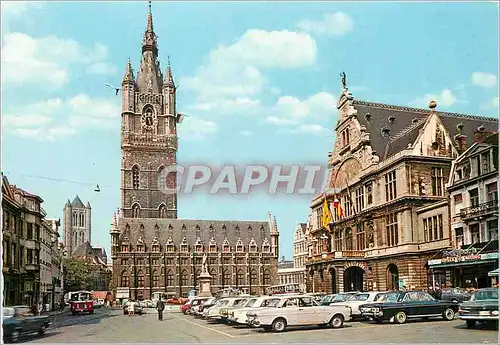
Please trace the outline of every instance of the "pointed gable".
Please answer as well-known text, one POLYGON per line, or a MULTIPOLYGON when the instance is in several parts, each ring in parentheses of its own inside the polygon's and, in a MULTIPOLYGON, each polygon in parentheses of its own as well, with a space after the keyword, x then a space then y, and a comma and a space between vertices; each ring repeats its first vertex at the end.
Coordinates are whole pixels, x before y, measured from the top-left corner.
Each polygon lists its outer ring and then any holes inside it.
POLYGON ((74 199, 71 204, 72 207, 77 208, 85 208, 84 204, 83 203, 79 197, 78 194, 74 199))

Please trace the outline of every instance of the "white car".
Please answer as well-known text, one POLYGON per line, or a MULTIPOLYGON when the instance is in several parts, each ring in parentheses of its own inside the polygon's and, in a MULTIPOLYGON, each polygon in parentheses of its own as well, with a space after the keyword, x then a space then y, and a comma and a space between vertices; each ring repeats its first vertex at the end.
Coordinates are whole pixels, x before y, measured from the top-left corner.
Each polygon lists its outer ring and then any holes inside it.
POLYGON ((343 302, 338 302, 333 305, 340 305, 347 306, 351 308, 353 318, 357 318, 362 317, 361 312, 359 308, 362 305, 373 303, 377 301, 383 294, 382 292, 366 292, 362 293, 358 293, 351 297, 347 300, 343 302))
POLYGON ((240 308, 236 308, 229 310, 228 317, 228 321, 232 323, 243 324, 247 324, 247 313, 257 310, 260 308, 265 308, 273 299, 277 299, 270 296, 262 296, 260 297, 255 297, 248 300, 244 306, 240 308))
POLYGON ((207 309, 203 311, 203 315, 205 318, 212 319, 221 319, 221 309, 233 306, 235 302, 239 302, 239 301, 244 298, 233 297, 229 297, 227 298, 223 298, 217 301, 214 305, 207 309))
POLYGON ((221 308, 220 307, 219 313, 221 317, 221 320, 225 322, 229 322, 228 317, 229 319, 229 312, 235 309, 238 309, 242 307, 248 303, 249 299, 248 297, 244 297, 242 298, 236 298, 233 300, 229 302, 229 304, 221 308))
POLYGON ((351 309, 346 306, 338 306, 334 305, 328 306, 320 306, 318 302, 313 298, 304 296, 291 296, 274 299, 267 307, 252 311, 247 313, 247 324, 253 327, 260 327, 267 331, 283 332, 288 326, 305 326, 309 325, 328 326, 335 328, 339 328, 343 327, 344 321, 349 321, 351 318, 351 309))

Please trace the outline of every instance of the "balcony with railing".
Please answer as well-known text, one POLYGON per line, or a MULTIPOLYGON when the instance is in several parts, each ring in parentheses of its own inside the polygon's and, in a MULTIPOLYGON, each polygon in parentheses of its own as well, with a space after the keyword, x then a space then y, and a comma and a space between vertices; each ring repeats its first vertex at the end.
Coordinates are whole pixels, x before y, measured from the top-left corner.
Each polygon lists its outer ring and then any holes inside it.
POLYGON ((493 200, 488 202, 479 204, 479 205, 466 208, 460 210, 459 216, 465 220, 486 215, 495 213, 498 214, 498 200, 493 200))

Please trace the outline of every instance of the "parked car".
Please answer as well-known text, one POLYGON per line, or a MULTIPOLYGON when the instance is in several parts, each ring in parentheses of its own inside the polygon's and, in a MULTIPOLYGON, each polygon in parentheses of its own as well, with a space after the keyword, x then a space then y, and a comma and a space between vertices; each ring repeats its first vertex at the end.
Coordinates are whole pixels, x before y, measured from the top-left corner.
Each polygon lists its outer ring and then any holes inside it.
POLYGON ((205 308, 207 309, 211 307, 215 302, 217 299, 213 297, 211 297, 206 300, 201 302, 198 306, 194 308, 193 313, 196 316, 203 316, 203 312, 205 308))
POLYGON ((4 342, 17 342, 21 336, 33 333, 38 333, 39 335, 43 335, 51 324, 50 318, 47 316, 37 316, 32 313, 30 307, 26 306, 15 306, 11 307, 2 307, 3 321, 3 336, 4 342))
POLYGON ((228 321, 232 323, 245 324, 247 323, 247 319, 246 314, 250 312, 254 311, 258 309, 267 307, 271 301, 277 299, 277 298, 270 296, 264 296, 260 297, 254 297, 247 301, 243 307, 230 310, 228 314, 228 321))
POLYGON ((487 288, 478 290, 474 293, 469 301, 463 302, 460 306, 458 314, 459 318, 466 321, 467 328, 474 328, 477 322, 494 322, 498 323, 499 317, 499 299, 498 288, 487 288))
POLYGON ((330 303, 335 303, 344 302, 348 300, 354 296, 356 294, 360 292, 347 292, 345 293, 340 293, 335 295, 330 301, 330 303))
POLYGON ((329 325, 334 328, 339 328, 343 327, 344 321, 349 321, 351 318, 351 309, 345 306, 320 306, 318 302, 312 297, 305 297, 290 296, 276 299, 265 308, 258 309, 247 313, 247 323, 253 327, 260 327, 267 331, 281 332, 290 326, 301 326, 312 325, 325 326, 329 325))
POLYGON ((330 294, 332 295, 327 295, 323 296, 323 297, 320 304, 326 306, 330 305, 330 304, 332 300, 337 294, 330 294))
POLYGON ((458 309, 458 303, 436 300, 429 293, 422 291, 403 291, 399 292, 392 292, 384 294, 383 301, 374 303, 361 305, 359 308, 363 317, 372 319, 377 322, 389 321, 401 324, 406 322, 408 318, 420 318, 441 317, 448 321, 453 320, 458 309))
MULTIPOLYGON (((134 304, 134 313, 138 315, 140 315, 144 314, 144 310, 142 305, 137 300, 134 304)), ((124 315, 128 315, 128 306, 130 301, 128 301, 123 304, 123 313, 124 315)))
POLYGON ((182 306, 181 304, 180 310, 182 313, 186 315, 191 308, 191 307, 193 300, 187 300, 182 306))
POLYGON ((204 310, 203 314, 205 318, 212 319, 221 319, 221 312, 225 308, 232 306, 236 303, 237 303, 244 298, 236 297, 226 297, 228 298, 223 298, 221 299, 215 304, 208 309, 204 310))
POLYGON ((344 305, 350 307, 352 312, 352 318, 358 318, 362 317, 361 312, 359 308, 361 305, 365 305, 371 303, 375 303, 383 293, 379 292, 375 292, 370 292, 358 293, 353 295, 344 302, 335 303, 335 305, 344 305))
POLYGON ((229 313, 231 310, 240 308, 244 306, 248 303, 249 299, 248 297, 243 297, 245 298, 235 298, 234 300, 230 300, 230 302, 225 306, 219 310, 219 313, 221 317, 221 321, 225 322, 229 322, 229 313))
POLYGON ((440 299, 444 301, 450 301, 459 303, 470 300, 471 296, 471 295, 467 290, 460 288, 446 288, 442 290, 440 299))
POLYGON ((191 301, 191 306, 189 310, 188 309, 187 314, 195 314, 199 307, 201 305, 209 298, 207 297, 197 297, 191 301))

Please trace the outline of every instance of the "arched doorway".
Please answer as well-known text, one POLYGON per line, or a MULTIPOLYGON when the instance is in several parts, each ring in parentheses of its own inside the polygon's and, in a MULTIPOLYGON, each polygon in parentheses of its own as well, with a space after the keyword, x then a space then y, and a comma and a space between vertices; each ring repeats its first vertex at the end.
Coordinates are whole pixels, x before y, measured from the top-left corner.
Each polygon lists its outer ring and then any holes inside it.
POLYGON ((344 292, 355 291, 363 291, 363 285, 364 271, 361 267, 355 266, 347 268, 344 272, 344 292))
POLYGON ((399 290, 399 276, 398 267, 394 264, 390 264, 387 268, 387 290, 391 290, 395 291, 399 290))
POLYGON ((337 292, 336 272, 335 268, 331 267, 329 271, 331 276, 331 286, 332 294, 336 294, 337 292))

